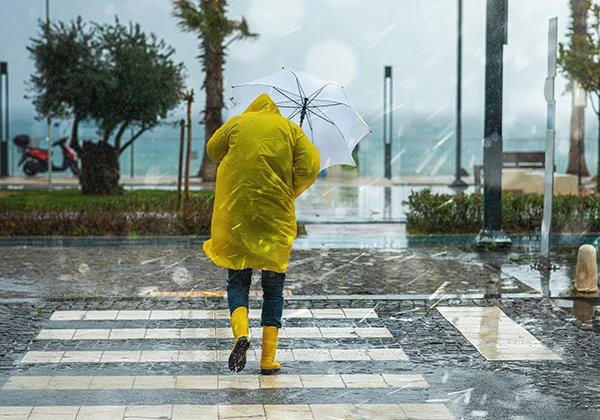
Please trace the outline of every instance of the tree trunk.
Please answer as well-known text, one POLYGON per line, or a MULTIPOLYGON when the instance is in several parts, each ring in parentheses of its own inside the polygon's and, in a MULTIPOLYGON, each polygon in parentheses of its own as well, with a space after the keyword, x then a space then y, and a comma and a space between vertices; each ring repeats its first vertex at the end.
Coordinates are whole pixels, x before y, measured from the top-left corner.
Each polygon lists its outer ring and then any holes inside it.
MULTIPOLYGON (((596 179, 596 190, 599 194, 600 192, 600 108, 598 109, 597 117, 598 115, 598 144, 597 159, 598 163, 596 179)), ((600 98, 599 96, 599 108, 600 107, 600 102, 600 98)))
POLYGON ((571 131, 570 137, 569 160, 567 173, 577 175, 579 170, 579 156, 581 156, 581 171, 582 176, 589 176, 589 172, 586 163, 584 150, 585 128, 585 108, 572 106, 571 131), (581 143, 581 155, 579 149, 581 143))
MULTIPOLYGON (((572 113, 570 135, 569 162, 567 170, 567 174, 573 174, 577 175, 579 170, 579 156, 581 156, 581 172, 582 176, 590 176, 585 161, 584 145, 585 133, 585 109, 581 107, 575 107, 574 100, 572 103, 572 113), (581 151, 579 149, 581 144, 581 151)), ((572 17, 572 27, 574 35, 585 36, 587 32, 587 13, 586 0, 570 0, 570 4, 572 17)), ((571 49, 576 48, 575 44, 571 44, 571 49)), ((573 97, 575 93, 575 89, 573 89, 573 97)))
POLYGON ((215 182, 218 164, 210 159, 206 152, 206 144, 210 139, 216 130, 223 124, 222 115, 222 110, 224 106, 223 99, 223 75, 222 71, 223 61, 223 47, 221 41, 215 46, 203 40, 204 54, 204 62, 206 77, 204 84, 206 92, 206 103, 204 123, 205 123, 205 135, 204 154, 202 164, 198 175, 206 182, 215 182))
POLYGON ((120 176, 119 159, 119 150, 104 142, 95 142, 84 141, 80 154, 81 166, 80 181, 83 194, 94 195, 116 195, 119 191, 119 186, 118 184, 120 176))
POLYGON ((70 145, 73 150, 78 153, 80 153, 81 149, 80 144, 79 146, 78 131, 78 126, 80 122, 80 119, 76 114, 75 117, 72 128, 71 138, 70 145))

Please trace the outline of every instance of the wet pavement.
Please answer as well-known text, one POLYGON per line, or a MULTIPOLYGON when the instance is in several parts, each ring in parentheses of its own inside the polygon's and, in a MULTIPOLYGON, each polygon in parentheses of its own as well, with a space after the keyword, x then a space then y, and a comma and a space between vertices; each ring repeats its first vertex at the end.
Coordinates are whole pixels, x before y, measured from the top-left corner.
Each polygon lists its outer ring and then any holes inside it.
MULTIPOLYGON (((0 292, 3 298, 54 298, 143 297, 153 293, 179 291, 223 291, 227 271, 217 267, 206 257, 201 248, 202 240, 190 243, 147 246, 126 245, 97 247, 47 247, 21 246, 3 247, 0 259, 0 292)), ((410 248, 385 251, 361 249, 333 250, 293 250, 286 278, 286 288, 294 295, 417 295, 445 294, 458 295, 470 294, 490 295, 522 293, 539 295, 541 287, 534 273, 530 272, 531 262, 520 265, 513 262, 520 254, 477 253, 469 249, 439 248, 410 248), (528 275, 520 281, 522 271, 528 275)), ((252 289, 260 289, 260 274, 255 272, 252 289)), ((560 271, 559 278, 565 280, 560 271)), ((561 282, 554 289, 561 288, 561 282)))
MULTIPOLYGON (((260 377, 253 352, 243 373, 232 375, 227 370, 225 360, 233 340, 225 334, 192 338, 173 335, 174 331, 210 329, 228 331, 225 300, 209 298, 203 299, 91 299, 3 303, 0 308, 3 330, 0 385, 0 418, 23 419, 101 419, 148 418, 157 419, 246 418, 285 419, 290 418, 341 419, 597 419, 600 413, 597 397, 600 382, 595 361, 599 348, 597 322, 589 331, 567 310, 546 299, 456 299, 440 301, 399 299, 395 300, 286 299, 285 336, 281 338, 278 354, 283 367, 278 377, 260 377), (512 352, 507 360, 489 360, 469 338, 469 326, 456 328, 443 312, 460 310, 497 311, 504 317, 481 322, 480 332, 501 337, 507 319, 532 336, 535 343, 521 347, 521 356, 512 352), (537 348, 555 355, 552 359, 538 357, 537 348), (140 330, 145 330, 145 336, 125 339, 125 332, 132 337, 140 330), (89 335, 111 330, 105 339, 89 335), (322 335, 307 339, 301 336, 319 331, 322 335), (358 332, 350 338, 341 338, 349 331, 358 332), (289 335, 301 329, 301 335, 289 335)), ((507 330, 508 336, 496 339, 496 348, 510 348, 516 336, 507 330)), ((260 301, 252 300, 250 309, 258 313, 260 301)), ((260 352, 260 343, 254 337, 251 349, 260 352)), ((250 325, 257 328, 259 319, 253 318, 250 325)))
MULTIPOLYGON (((110 238, 72 242, 56 239, 3 240, 0 276, 0 328, 0 418, 15 419, 257 419, 481 419, 595 419, 600 417, 600 378, 596 362, 600 345, 600 328, 593 304, 565 297, 573 277, 576 248, 554 248, 550 270, 545 269, 535 250, 521 248, 500 252, 480 252, 467 247, 372 249, 293 249, 286 285, 285 320, 277 355, 284 369, 274 380, 258 375, 260 296, 251 296, 252 343, 247 369, 233 376, 225 363, 232 342, 224 290, 225 272, 212 264, 201 251, 202 238, 156 238, 142 242, 110 238)), ((357 230, 369 233, 365 226, 353 225, 337 233, 360 241, 357 230)), ((398 225, 378 225, 398 235, 398 225)), ((259 290, 257 272, 251 289, 259 290)))
MULTIPOLYGON (((226 272, 213 265, 202 253, 203 238, 0 238, 0 419, 46 420, 85 419, 490 419, 600 419, 600 372, 597 365, 600 346, 600 324, 595 308, 600 299, 592 296, 576 299, 571 296, 577 247, 552 247, 549 266, 539 255, 536 238, 525 238, 509 251, 478 251, 470 248, 470 237, 411 238, 405 234, 401 201, 411 186, 361 179, 336 186, 322 180, 297 202, 298 218, 308 222, 307 236, 296 239, 287 276, 284 319, 277 356, 283 367, 278 377, 259 376, 261 299, 258 272, 254 276, 250 306, 251 346, 246 370, 231 375, 225 362, 232 344, 224 287, 226 272)), ((581 241, 596 243, 594 238, 580 237, 581 241)))

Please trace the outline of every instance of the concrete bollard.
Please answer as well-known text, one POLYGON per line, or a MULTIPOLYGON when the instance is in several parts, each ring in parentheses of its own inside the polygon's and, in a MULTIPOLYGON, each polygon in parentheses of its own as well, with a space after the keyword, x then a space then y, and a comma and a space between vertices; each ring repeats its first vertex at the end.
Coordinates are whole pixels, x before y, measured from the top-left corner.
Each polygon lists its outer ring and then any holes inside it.
POLYGON ((575 287, 578 292, 593 293, 598 291, 596 251, 595 247, 591 245, 584 245, 579 248, 577 261, 575 281, 575 287))

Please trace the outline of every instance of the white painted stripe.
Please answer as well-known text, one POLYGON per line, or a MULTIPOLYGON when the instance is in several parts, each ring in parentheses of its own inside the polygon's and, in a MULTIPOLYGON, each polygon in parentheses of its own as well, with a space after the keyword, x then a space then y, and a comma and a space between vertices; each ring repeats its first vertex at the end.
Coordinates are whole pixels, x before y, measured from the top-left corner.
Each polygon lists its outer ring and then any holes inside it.
POLYGON ((425 388, 429 385, 423 376, 418 374, 366 374, 288 375, 283 374, 274 376, 252 375, 156 376, 13 376, 1 389, 6 390, 57 390, 68 389, 72 390, 101 389, 213 389, 239 388, 250 389, 273 388, 328 388, 332 387, 363 388, 387 388, 391 387, 414 388, 425 388))
POLYGON ((561 360, 559 356, 547 347, 526 330, 511 319, 497 307, 438 307, 438 311, 463 334, 480 353, 488 360, 561 360))
POLYGON ((0 418, 38 420, 58 419, 85 420, 161 419, 166 420, 218 420, 247 418, 269 420, 293 419, 310 420, 341 419, 395 419, 422 418, 442 420, 451 420, 455 418, 444 404, 309 404, 287 405, 264 405, 260 404, 246 405, 160 405, 96 406, 30 406, 22 407, 6 406, 0 407, 0 418))
MULTIPOLYGON (((228 361, 230 350, 180 350, 156 351, 28 351, 20 362, 23 364, 46 363, 136 363, 165 362, 205 362, 228 361)), ((296 349, 278 349, 276 357, 278 361, 346 361, 369 360, 409 360, 407 356, 402 349, 308 349, 296 349)), ((260 350, 248 349, 248 361, 253 362, 260 360, 260 350)))
MULTIPOLYGON (((51 321, 110 320, 165 320, 188 319, 229 319, 229 310, 224 309, 222 310, 122 310, 79 311, 75 310, 71 311, 55 311, 50 318, 51 321)), ((285 309, 283 312, 283 319, 298 318, 320 318, 329 319, 342 318, 351 319, 378 318, 377 313, 371 308, 341 308, 337 309, 285 309)), ((261 315, 261 310, 255 309, 249 309, 249 319, 260 319, 261 315)))
MULTIPOLYGON (((138 339, 173 339, 206 338, 233 338, 232 330, 228 328, 189 328, 181 329, 137 328, 135 329, 42 329, 36 338, 38 340, 115 340, 138 339)), ((327 338, 394 338, 387 328, 371 327, 364 328, 352 327, 325 327, 321 328, 315 327, 291 327, 279 329, 279 337, 286 339, 312 338, 316 339, 327 338)), ((250 335, 259 338, 262 334, 262 327, 250 328, 250 335)))

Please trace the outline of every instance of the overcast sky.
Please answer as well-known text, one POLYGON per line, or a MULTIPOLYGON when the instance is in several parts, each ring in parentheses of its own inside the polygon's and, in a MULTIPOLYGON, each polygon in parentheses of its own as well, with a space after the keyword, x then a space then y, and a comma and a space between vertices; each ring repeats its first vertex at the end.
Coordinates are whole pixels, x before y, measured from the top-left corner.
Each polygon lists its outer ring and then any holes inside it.
MULTIPOLYGON (((239 41, 230 48, 225 70, 227 90, 224 97, 229 97, 231 84, 252 80, 284 66, 306 71, 344 85, 351 101, 361 113, 371 117, 381 112, 383 66, 392 65, 394 69, 394 99, 398 115, 453 115, 455 105, 456 61, 456 0, 229 0, 229 16, 234 17, 246 16, 251 30, 261 34, 257 41, 239 41)), ((546 110, 543 89, 547 66, 547 35, 549 18, 557 16, 559 20, 559 40, 564 40, 569 17, 568 0, 511 0, 509 4, 509 40, 505 50, 505 125, 524 117, 544 121, 546 110)), ((193 34, 182 32, 172 17, 170 0, 51 0, 51 20, 71 20, 80 14, 85 21, 112 22, 116 14, 123 21, 138 21, 144 30, 155 33, 177 49, 177 59, 185 63, 188 76, 187 85, 199 92, 203 77, 197 58, 199 53, 197 39, 193 34)), ((26 91, 24 83, 34 69, 25 47, 37 31, 37 20, 45 18, 45 0, 0 0, 0 60, 9 62, 13 115, 34 117, 33 107, 23 97, 26 91)), ((485 0, 464 0, 463 95, 465 116, 482 116, 484 79, 485 0)), ((559 96, 564 91, 565 79, 557 78, 558 124, 566 127, 570 113, 570 96, 559 96)), ((196 114, 203 108, 204 96, 200 92, 194 106, 196 114)))

